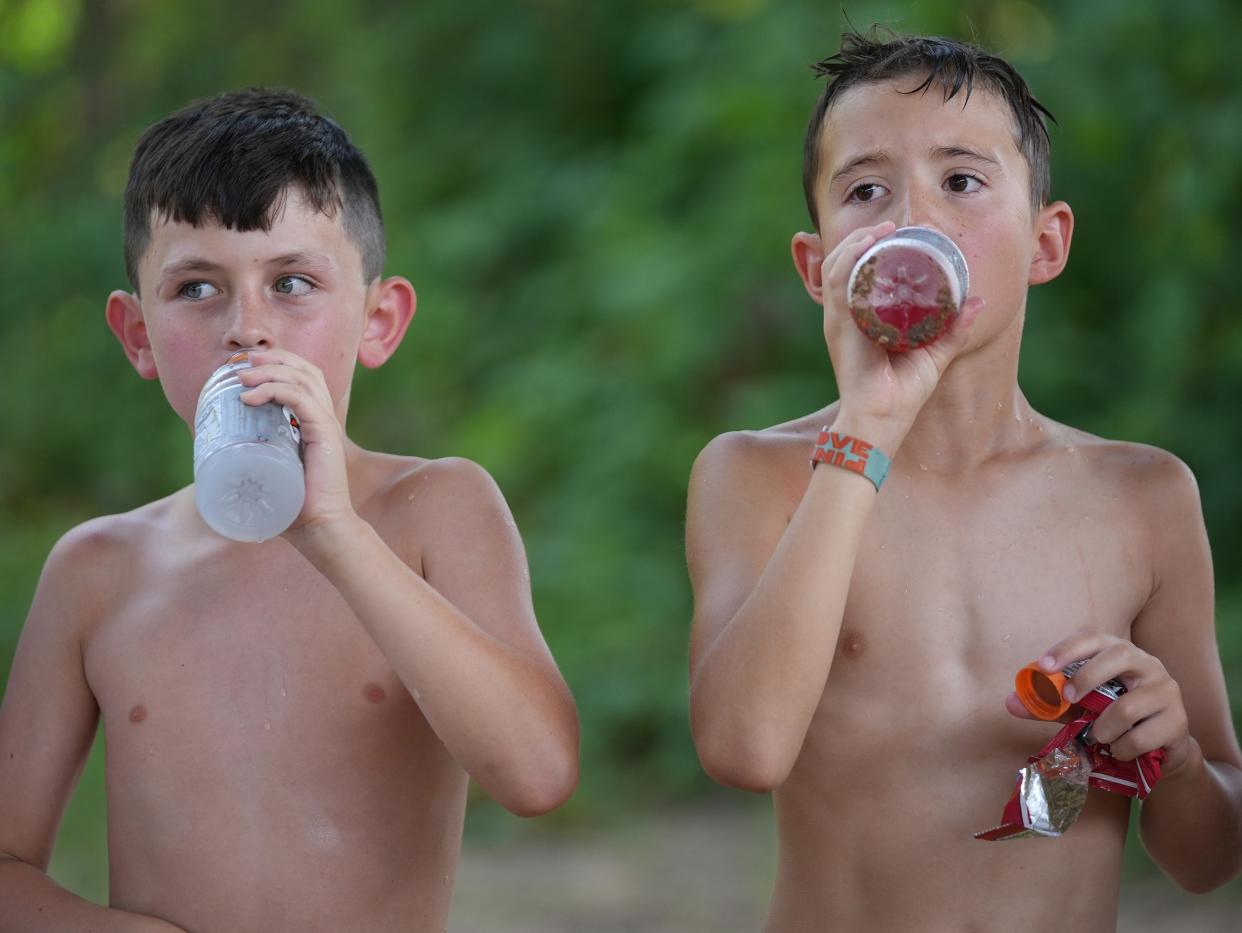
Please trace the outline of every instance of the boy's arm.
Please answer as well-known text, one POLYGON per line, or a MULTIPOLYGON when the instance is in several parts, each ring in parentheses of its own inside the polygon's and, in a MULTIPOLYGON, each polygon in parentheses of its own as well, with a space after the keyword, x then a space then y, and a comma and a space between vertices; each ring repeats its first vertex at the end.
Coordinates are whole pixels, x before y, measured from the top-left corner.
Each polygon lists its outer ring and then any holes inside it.
MULTIPOLYGON (((773 490, 772 460, 741 436, 726 436, 711 444, 696 462, 690 485, 687 522, 687 554, 695 598, 691 653, 691 726, 703 768, 719 782, 763 793, 783 783, 796 761, 831 668, 857 552, 877 492, 867 478, 825 465, 815 470, 792 517, 785 513, 787 496, 773 490)), ((831 430, 864 440, 892 458, 951 360, 964 349, 983 302, 971 298, 954 327, 935 344, 904 354, 889 354, 865 338, 851 320, 845 301, 845 284, 853 264, 877 238, 893 232, 893 223, 855 229, 824 257, 817 237, 801 233, 795 239, 795 259, 810 293, 824 305, 824 333, 841 399, 831 430)), ((805 450, 810 472, 811 444, 805 450)))
POLYGON ((526 559, 519 533, 498 487, 481 467, 462 459, 437 461, 409 474, 389 494, 385 526, 404 529, 390 536, 392 545, 353 509, 344 454, 347 441, 320 369, 286 350, 251 352, 252 367, 238 375, 252 389, 241 398, 252 405, 275 401, 294 410, 301 424, 307 495, 301 516, 283 535, 336 587, 410 693, 451 756, 497 801, 516 815, 537 816, 562 804, 576 787, 578 772, 578 721, 574 701, 540 633, 533 610, 526 559), (411 568, 420 555, 426 578, 411 568), (421 547, 403 546, 402 536, 421 542, 421 547))
MULTIPOLYGON (((695 464, 690 483, 687 519, 687 558, 696 601, 690 655, 690 708, 692 732, 703 768, 719 783, 757 792, 768 792, 783 783, 796 760, 824 688, 835 652, 855 558, 877 492, 866 478, 841 469, 817 468, 791 520, 787 516, 757 442, 740 435, 725 435, 708 446, 695 464)), ((871 439, 861 430, 855 432, 839 419, 832 429, 871 439)))
POLYGON ((83 528, 66 535, 49 556, 17 649, 0 712, 0 933, 99 931, 103 933, 175 933, 180 929, 164 921, 94 905, 59 886, 45 873, 67 799, 82 770, 97 727, 98 708, 84 676, 80 634, 99 579, 98 544, 83 528))
POLYGON ((1168 755, 1163 775, 1142 806, 1139 832, 1152 859, 1179 884, 1192 892, 1204 892, 1223 884, 1242 871, 1242 756, 1233 727, 1215 635, 1212 563, 1196 485, 1188 467, 1169 455, 1158 455, 1145 469, 1142 490, 1150 502, 1146 540, 1155 574, 1151 595, 1132 625, 1130 641, 1094 632, 1083 632, 1054 646, 1050 652, 1058 665, 1091 656, 1072 682, 1080 694, 1113 677, 1120 677, 1129 690, 1099 717, 1092 732, 1120 758, 1129 759, 1161 747, 1168 755))
POLYGON ((1154 592, 1132 626, 1133 644, 1162 662, 1175 692, 1180 691, 1184 750, 1170 744, 1167 772, 1143 805, 1139 832, 1151 857, 1177 882, 1191 891, 1208 891, 1235 876, 1242 867, 1242 756, 1234 730, 1216 641, 1212 561, 1196 483, 1190 470, 1174 457, 1162 457, 1153 467, 1159 473, 1149 481, 1148 488, 1160 490, 1151 527, 1157 577, 1154 592))
POLYGON ((483 469, 465 460, 443 460, 426 465, 393 490, 394 508, 415 511, 425 579, 409 567, 370 524, 355 515, 306 526, 291 540, 339 591, 406 686, 450 754, 495 800, 517 815, 534 816, 556 808, 570 796, 577 782, 578 723, 573 700, 539 631, 532 605, 526 559, 519 533, 499 489, 483 469))

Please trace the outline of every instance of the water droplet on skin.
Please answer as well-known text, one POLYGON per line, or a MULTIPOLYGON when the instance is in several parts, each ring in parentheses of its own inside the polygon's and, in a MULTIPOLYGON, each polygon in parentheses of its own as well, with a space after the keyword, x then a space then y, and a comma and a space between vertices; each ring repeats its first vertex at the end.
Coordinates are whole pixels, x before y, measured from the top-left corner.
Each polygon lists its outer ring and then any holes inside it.
POLYGON ((280 692, 282 697, 287 697, 287 690, 283 688, 282 688, 280 692))
POLYGON ((920 462, 919 467, 921 471, 926 471, 929 469, 928 468, 926 464, 921 463, 920 462))
POLYGON ((270 721, 265 720, 264 725, 264 729, 268 731, 272 730, 271 729, 271 725, 270 721))

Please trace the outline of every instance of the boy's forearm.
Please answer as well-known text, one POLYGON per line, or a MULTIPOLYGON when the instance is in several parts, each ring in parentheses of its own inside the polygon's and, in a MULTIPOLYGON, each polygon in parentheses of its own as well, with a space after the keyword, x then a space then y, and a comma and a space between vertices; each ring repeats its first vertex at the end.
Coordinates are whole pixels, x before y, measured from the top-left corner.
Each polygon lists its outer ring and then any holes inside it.
POLYGON ((1192 892, 1201 893, 1211 890, 1235 877, 1242 868, 1242 771, 1230 764, 1205 760, 1196 741, 1190 758, 1177 771, 1166 776, 1157 784, 1143 806, 1140 817, 1141 838, 1152 859, 1178 884, 1192 892))
POLYGON ((303 553, 336 587, 412 695, 451 755, 492 797, 514 813, 533 815, 552 809, 568 797, 577 781, 578 724, 572 698, 550 661, 525 656, 476 625, 399 558, 368 523, 358 517, 343 528, 324 529, 318 541, 309 535, 302 540, 303 553))
POLYGON ((160 919, 100 906, 79 897, 63 888, 37 867, 10 857, 0 856, 0 933, 136 933, 186 933, 181 928, 160 919))
MULTIPOLYGON (((704 769, 720 782, 764 793, 782 783, 796 760, 831 669, 858 550, 877 492, 864 476, 824 465, 813 472, 806 492, 752 593, 706 652, 693 673, 691 692, 692 729, 704 769)), ((834 430, 854 434, 844 426, 834 425, 834 430)))

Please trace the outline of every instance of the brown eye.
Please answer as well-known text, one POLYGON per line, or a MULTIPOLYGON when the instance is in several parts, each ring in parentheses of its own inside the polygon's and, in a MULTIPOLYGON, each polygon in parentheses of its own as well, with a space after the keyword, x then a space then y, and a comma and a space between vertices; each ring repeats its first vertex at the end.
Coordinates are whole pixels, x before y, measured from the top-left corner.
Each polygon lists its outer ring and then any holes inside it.
POLYGON ((860 203, 870 202, 886 190, 883 186, 877 183, 863 183, 852 189, 849 193, 848 200, 860 203))
POLYGON ((982 184, 980 180, 973 175, 963 174, 955 174, 950 177, 947 183, 950 190, 956 193, 969 193, 977 190, 982 184))

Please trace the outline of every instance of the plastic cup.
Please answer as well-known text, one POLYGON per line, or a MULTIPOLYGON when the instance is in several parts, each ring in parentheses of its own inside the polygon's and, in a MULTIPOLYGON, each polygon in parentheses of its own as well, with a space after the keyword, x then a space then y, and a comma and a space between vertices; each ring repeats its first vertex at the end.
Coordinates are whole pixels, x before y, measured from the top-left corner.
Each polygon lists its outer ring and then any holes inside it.
POLYGON ((859 259, 852 270, 847 287, 851 316, 866 336, 890 352, 903 352, 930 344, 943 335, 958 315, 969 289, 969 272, 965 258, 955 243, 939 231, 926 227, 903 227, 871 246, 859 259))

